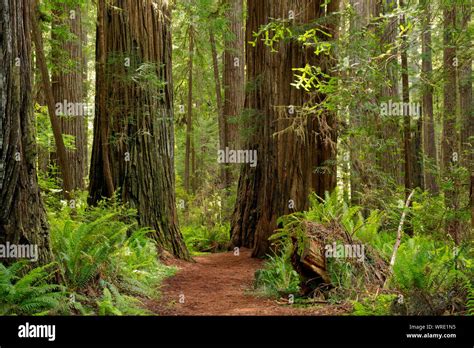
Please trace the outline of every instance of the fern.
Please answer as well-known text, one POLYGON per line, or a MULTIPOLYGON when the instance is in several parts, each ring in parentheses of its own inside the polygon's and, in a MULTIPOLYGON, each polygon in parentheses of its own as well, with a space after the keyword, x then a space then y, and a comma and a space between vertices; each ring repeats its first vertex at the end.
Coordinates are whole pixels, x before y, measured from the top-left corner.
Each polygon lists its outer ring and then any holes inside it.
POLYGON ((466 305, 467 310, 467 314, 471 316, 474 316, 474 287, 471 282, 472 281, 466 281, 467 298, 466 305))
POLYGON ((46 314, 52 309, 58 306, 60 301, 65 295, 63 287, 55 284, 49 284, 48 282, 51 277, 51 272, 56 265, 50 264, 30 270, 23 275, 20 275, 25 272, 28 266, 27 262, 18 262, 8 267, 0 263, 0 315, 31 315, 46 314))

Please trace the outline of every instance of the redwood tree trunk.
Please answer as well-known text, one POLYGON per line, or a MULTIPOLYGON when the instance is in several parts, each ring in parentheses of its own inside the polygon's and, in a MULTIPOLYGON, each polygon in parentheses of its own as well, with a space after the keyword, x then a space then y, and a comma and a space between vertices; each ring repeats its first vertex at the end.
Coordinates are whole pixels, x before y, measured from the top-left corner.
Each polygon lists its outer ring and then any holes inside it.
MULTIPOLYGON (((413 175, 414 165, 412 149, 411 126, 411 116, 407 107, 402 109, 404 110, 403 119, 404 159, 404 182, 406 197, 409 195, 413 186, 413 175)), ((408 46, 406 34, 405 32, 402 39, 401 57, 402 79, 402 100, 405 105, 408 105, 410 100, 409 95, 408 57, 407 54, 408 46)), ((406 25, 404 14, 400 21, 400 25, 406 25)), ((401 2, 399 7, 403 7, 403 3, 401 2)))
POLYGON ((424 167, 424 180, 426 190, 434 194, 438 194, 439 190, 435 174, 433 167, 436 168, 437 162, 433 110, 433 88, 431 84, 432 72, 432 59, 431 36, 431 27, 430 29, 431 17, 430 5, 427 0, 423 0, 422 4, 424 13, 423 14, 422 54, 422 76, 425 84, 423 92, 423 150, 427 161, 424 167))
MULTIPOLYGON (((101 7, 106 12, 98 15, 104 19, 105 47, 106 63, 104 76, 98 75, 99 96, 105 94, 105 110, 98 108, 96 126, 107 124, 108 139, 102 139, 104 133, 99 127, 95 127, 90 182, 90 201, 95 204, 107 190, 105 181, 102 174, 102 141, 109 144, 109 157, 114 189, 120 189, 121 198, 137 209, 140 225, 152 227, 155 231, 154 236, 160 247, 181 258, 188 259, 189 255, 178 226, 175 201, 174 154, 174 140, 173 129, 174 125, 171 65, 171 41, 170 12, 166 2, 159 0, 114 0, 101 7)), ((101 57, 102 45, 98 45, 97 57, 101 57)))
MULTIPOLYGON (((223 135, 221 136, 220 149, 224 150, 227 147, 234 149, 239 148, 239 139, 237 118, 241 115, 244 106, 245 98, 245 57, 244 34, 244 13, 243 0, 226 0, 227 7, 226 16, 229 25, 230 37, 225 40, 224 63, 224 72, 223 76, 224 92, 223 119, 223 135)), ((222 165, 224 184, 224 188, 229 188, 233 180, 233 172, 231 166, 222 165)))
POLYGON ((443 105, 444 109, 443 120, 442 149, 443 171, 443 177, 452 182, 445 191, 445 196, 446 206, 450 213, 448 217, 446 228, 448 233, 453 237, 454 241, 459 242, 459 232, 460 226, 459 221, 456 215, 458 208, 457 180, 454 175, 455 166, 457 166, 456 157, 459 157, 458 150, 458 138, 456 132, 456 91, 457 83, 455 63, 456 51, 454 37, 456 18, 456 7, 448 4, 443 7, 443 13, 444 21, 443 25, 444 37, 443 42, 444 46, 443 55, 444 87, 444 94, 443 105))
POLYGON ((1 81, 0 86, 0 233, 0 244, 10 243, 19 244, 32 244, 38 246, 38 258, 40 263, 48 263, 52 258, 49 240, 49 230, 44 207, 41 201, 37 179, 36 166, 36 147, 32 103, 32 94, 31 42, 29 16, 32 9, 30 1, 26 0, 0 0, 0 52, 2 52, 0 68, 1 81))
MULTIPOLYGON (((313 191, 320 195, 335 188, 335 129, 334 118, 329 114, 323 115, 322 120, 331 130, 323 135, 321 125, 314 114, 301 115, 301 106, 308 102, 309 94, 290 85, 295 79, 291 67, 304 67, 307 63, 319 66, 327 72, 328 62, 314 55, 314 49, 304 49, 296 42, 278 42, 278 53, 272 53, 270 48, 264 46, 262 41, 258 40, 255 48, 248 46, 246 57, 248 78, 253 87, 246 97, 246 107, 254 114, 250 122, 254 130, 246 142, 247 150, 257 150, 258 162, 256 168, 244 163, 239 181, 238 195, 231 225, 233 246, 253 247, 253 257, 261 257, 270 251, 270 243, 268 239, 273 233, 277 226, 276 222, 278 217, 296 210, 308 209, 308 194, 313 191), (304 137, 291 130, 277 134, 295 123, 300 125, 304 137), (294 106, 294 114, 289 113, 289 106, 294 106), (316 170, 324 165, 325 170, 316 170)), ((295 11, 295 23, 308 23, 324 16, 323 1, 305 0, 249 0, 247 26, 246 42, 253 41, 253 33, 274 18, 287 18, 290 10, 295 11)), ((335 11, 336 2, 330 2, 329 12, 335 11)))
MULTIPOLYGON (((466 183, 470 188, 470 194, 469 203, 471 210, 471 226, 474 227, 474 165, 474 142, 472 137, 474 137, 474 117, 473 94, 472 84, 473 80, 472 75, 472 55, 468 52, 463 52, 465 56, 462 59, 461 63, 459 84, 461 120, 462 125, 461 130, 461 155, 462 163, 468 170, 470 180, 466 183)), ((466 2, 462 7, 461 29, 464 34, 464 47, 468 47, 472 45, 472 36, 468 28, 471 19, 472 3, 466 2)))
POLYGON ((194 51, 194 27, 191 25, 188 30, 189 30, 188 71, 188 85, 187 104, 186 127, 185 161, 184 180, 184 186, 187 193, 191 192, 194 170, 194 155, 193 132, 193 73, 194 51))
POLYGON ((80 105, 84 102, 83 83, 83 69, 84 57, 82 47, 82 23, 80 6, 72 8, 63 4, 59 4, 60 9, 56 10, 56 19, 53 23, 53 42, 58 42, 59 44, 53 46, 53 60, 55 64, 52 76, 52 89, 56 106, 60 103, 67 107, 69 102, 76 106, 71 114, 67 109, 63 111, 63 115, 59 114, 60 127, 62 134, 74 136, 74 149, 67 149, 67 164, 71 173, 72 189, 84 189, 84 178, 86 174, 87 144, 87 115, 88 109, 80 105), (54 31, 64 27, 74 36, 68 41, 58 38, 54 31))

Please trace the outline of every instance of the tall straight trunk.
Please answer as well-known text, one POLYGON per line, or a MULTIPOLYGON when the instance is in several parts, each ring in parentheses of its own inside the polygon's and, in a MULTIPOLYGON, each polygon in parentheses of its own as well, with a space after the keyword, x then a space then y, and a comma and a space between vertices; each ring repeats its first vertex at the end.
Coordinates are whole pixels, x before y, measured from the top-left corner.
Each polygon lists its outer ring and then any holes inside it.
MULTIPOLYGON (((364 192, 367 188, 368 183, 375 185, 377 178, 373 178, 371 173, 376 165, 376 159, 368 156, 364 156, 365 150, 368 145, 366 139, 362 139, 359 135, 352 135, 349 142, 350 150, 350 182, 351 202, 355 205, 365 205, 366 203, 362 202, 365 196, 364 192)), ((365 1, 351 0, 350 3, 356 14, 349 24, 349 30, 353 33, 366 30, 372 32, 377 27, 373 25, 375 19, 383 9, 380 2, 376 0, 369 0, 365 1)), ((376 115, 368 112, 360 105, 354 105, 349 112, 349 121, 351 129, 364 129, 369 131, 374 128, 374 124, 380 123, 376 115)), ((392 41, 392 36, 384 35, 381 42, 383 48, 386 41, 392 41)), ((380 166, 394 161, 377 158, 380 166)), ((382 94, 392 95, 392 91, 382 91, 382 94)), ((349 70, 348 74, 354 73, 349 70)))
POLYGON ((193 138, 193 92, 193 72, 194 50, 194 27, 190 25, 189 29, 188 68, 188 87, 187 104, 186 127, 185 161, 184 180, 184 186, 187 193, 191 191, 192 182, 191 174, 193 165, 192 164, 192 153, 193 144, 192 146, 193 138))
MULTIPOLYGON (((307 64, 319 66, 328 73, 330 63, 328 58, 315 55, 313 49, 302 48, 300 44, 294 41, 282 41, 278 43, 276 54, 260 40, 257 40, 255 47, 247 47, 247 70, 249 81, 254 85, 246 97, 246 106, 253 114, 251 121, 254 131, 247 140, 247 150, 257 151, 257 164, 254 168, 247 164, 243 164, 239 183, 237 200, 231 222, 232 242, 234 246, 254 247, 253 257, 262 257, 271 250, 269 238, 277 227, 277 218, 292 211, 308 209, 308 195, 312 191, 321 196, 335 187, 336 179, 335 161, 336 157, 335 145, 336 141, 334 116, 328 113, 321 115, 319 120, 314 114, 302 115, 301 108, 309 100, 310 94, 290 86, 296 80, 291 67, 303 67, 307 64), (288 128, 294 123, 301 124, 300 134, 288 128), (289 106, 294 106, 294 113, 289 112, 289 106), (323 126, 327 127, 323 133, 323 126)), ((249 0, 247 26, 246 42, 253 41, 253 33, 274 18, 288 18, 289 11, 294 11, 296 24, 308 23, 325 16, 323 1, 305 0, 249 0)), ((329 14, 336 10, 337 2, 332 1, 328 6, 329 14)), ((332 23, 325 27, 334 35, 336 26, 332 23)))
POLYGON ((82 48, 83 29, 81 11, 80 7, 72 8, 61 3, 55 13, 56 17, 53 23, 53 42, 59 42, 53 45, 53 59, 55 67, 52 76, 52 88, 56 107, 62 104, 63 114, 58 114, 61 132, 63 134, 74 136, 74 149, 68 149, 66 155, 72 182, 73 190, 84 188, 84 179, 86 174, 87 140, 87 113, 88 109, 83 107, 84 98, 83 87, 84 54, 82 48), (75 37, 67 41, 63 41, 54 33, 64 28, 75 37), (76 107, 68 110, 69 102, 76 107))
POLYGON ((38 245, 38 262, 43 263, 51 262, 52 257, 49 238, 49 228, 44 207, 41 199, 37 180, 36 163, 36 145, 31 93, 32 89, 31 47, 30 24, 29 17, 32 10, 30 0, 0 0, 0 53, 0 74, 1 78, 0 91, 0 244, 8 243, 26 245, 38 245))
MULTIPOLYGON (((380 122, 377 122, 378 128, 379 141, 384 144, 383 150, 377 154, 378 164, 384 177, 378 183, 378 188, 387 193, 395 187, 387 185, 386 178, 388 177, 390 182, 398 185, 403 183, 403 166, 400 165, 399 159, 402 154, 403 142, 403 138, 400 131, 400 123, 398 117, 381 117, 380 122)), ((383 84, 381 92, 381 97, 388 100, 399 101, 399 79, 400 81, 399 66, 397 60, 390 56, 381 61, 381 68, 389 83, 383 84)), ((381 3, 381 11, 388 16, 387 22, 381 35, 381 53, 387 52, 388 48, 394 45, 399 34, 399 23, 396 17, 389 16, 396 8, 396 0, 388 0, 381 3)), ((378 16, 378 12, 373 13, 374 16, 378 16)), ((396 56, 396 51, 392 53, 396 56)))
MULTIPOLYGON (((38 104, 38 105, 42 106, 46 105, 46 100, 44 91, 42 85, 41 76, 39 73, 39 69, 38 62, 36 61, 33 69, 34 73, 33 86, 33 101, 34 105, 38 104)), ((38 163, 38 167, 37 168, 39 172, 47 173, 49 169, 50 163, 50 150, 49 137, 48 140, 48 145, 37 143, 38 163)))
POLYGON ((423 117, 423 149, 426 160, 424 168, 424 177, 425 189, 435 195, 439 193, 439 188, 436 179, 436 172, 433 168, 437 168, 437 155, 434 125, 433 106, 432 68, 431 28, 431 14, 429 0, 423 0, 421 4, 423 9, 422 58, 422 78, 424 83, 422 111, 423 117))
MULTIPOLYGON (((218 60, 218 56, 214 33, 212 29, 210 29, 209 36, 211 48, 211 53, 212 57, 214 78, 215 84, 216 94, 216 98, 218 113, 219 142, 219 146, 221 149, 225 147, 224 144, 226 144, 226 126, 223 111, 223 105, 221 85, 218 60)), ((221 186, 226 187, 227 180, 226 173, 226 169, 221 168, 220 176, 221 186)))
MULTIPOLYGON (((462 128, 461 126, 461 155, 462 163, 468 170, 469 178, 470 194, 469 202, 471 210, 471 224, 474 228, 474 143, 473 139, 474 135, 474 114, 472 80, 472 56, 468 53, 461 59, 461 64, 459 78, 460 107, 462 128)), ((472 36, 468 27, 471 19, 472 3, 466 2, 462 7, 461 30, 464 35, 463 47, 467 47, 472 46, 472 36)))
POLYGON ((423 172, 424 164, 422 148, 422 143, 423 115, 420 109, 419 112, 419 117, 416 119, 413 134, 412 146, 413 162, 413 187, 424 189, 424 177, 423 172))
POLYGON ((459 221, 456 215, 459 208, 458 203, 457 184, 457 180, 454 174, 455 167, 457 166, 456 157, 458 157, 458 138, 456 132, 456 93, 457 81, 455 64, 456 54, 456 50, 454 37, 456 18, 456 7, 446 3, 443 8, 443 43, 444 47, 443 52, 444 90, 443 106, 444 110, 443 119, 442 149, 443 177, 452 182, 445 191, 445 198, 446 206, 450 212, 446 224, 447 231, 452 237, 457 244, 459 241, 459 234, 460 226, 459 221))
MULTIPOLYGON (((404 158, 404 181, 406 196, 408 197, 413 186, 413 170, 414 166, 412 149, 411 128, 411 116, 409 112, 409 108, 403 108, 404 111, 403 118, 404 158)), ((409 97, 409 87, 408 64, 408 54, 407 56, 408 44, 405 32, 402 39, 401 57, 402 79, 402 100, 405 105, 409 105, 410 98, 409 97)), ((405 25, 405 17, 403 14, 400 20, 400 25, 405 25)), ((401 1, 400 5, 402 8, 403 4, 401 1)))
POLYGON ((96 55, 96 103, 95 101, 96 116, 94 120, 94 135, 90 170, 89 204, 94 204, 104 197, 109 198, 113 197, 115 191, 114 182, 112 175, 109 144, 109 117, 100 117, 96 115, 107 115, 107 106, 106 102, 107 94, 107 77, 106 73, 107 55, 105 23, 106 5, 105 0, 98 0, 98 14, 97 26, 96 55))
MULTIPOLYGON (((224 132, 220 145, 220 149, 223 150, 227 147, 235 149, 239 147, 239 135, 237 119, 241 115, 245 101, 245 60, 244 29, 244 11, 243 0, 226 0, 227 9, 226 16, 229 26, 229 36, 225 41, 223 85, 224 83, 224 97, 223 114, 224 132)), ((231 167, 226 165, 222 165, 224 184, 224 188, 229 188, 233 180, 233 172, 231 167)))
POLYGON ((171 36, 170 11, 165 0, 113 0, 98 8, 106 13, 99 13, 99 17, 104 20, 105 43, 98 45, 97 58, 102 57, 104 47, 106 57, 105 74, 98 74, 98 87, 96 123, 100 125, 106 124, 108 136, 105 140, 99 126, 94 129, 94 141, 90 181, 90 201, 94 204, 101 198, 100 194, 108 191, 102 173, 102 142, 108 142, 110 167, 115 190, 120 190, 120 198, 138 210, 138 218, 140 226, 148 226, 154 229, 153 235, 160 248, 168 251, 181 258, 188 259, 189 255, 178 226, 175 198, 174 157, 174 125, 171 65, 171 36), (99 107, 103 96, 105 95, 105 108, 99 107))
MULTIPOLYGON (((70 167, 68 166, 67 153, 63 138, 61 131, 60 122, 56 114, 55 102, 50 80, 43 44, 43 40, 38 22, 38 14, 36 10, 32 10, 30 17, 32 37, 34 42, 36 57, 41 76, 42 84, 44 91, 52 130, 56 146, 57 156, 61 173, 63 189, 65 198, 70 200, 73 189, 72 180, 70 167)), ((37 0, 32 3, 36 9, 38 9, 39 4, 37 0)))

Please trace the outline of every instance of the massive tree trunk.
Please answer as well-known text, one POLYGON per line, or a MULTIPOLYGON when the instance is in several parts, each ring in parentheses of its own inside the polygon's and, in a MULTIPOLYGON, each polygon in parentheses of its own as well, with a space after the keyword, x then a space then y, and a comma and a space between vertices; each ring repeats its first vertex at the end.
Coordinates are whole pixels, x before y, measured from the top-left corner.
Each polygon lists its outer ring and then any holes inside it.
MULTIPOLYGON (((314 55, 314 49, 304 49, 295 41, 282 41, 277 44, 277 53, 272 52, 259 38, 255 47, 248 46, 246 57, 248 78, 252 86, 246 97, 246 108, 253 114, 249 123, 254 130, 247 140, 247 150, 256 150, 258 155, 258 163, 254 168, 247 164, 243 164, 239 183, 237 200, 231 224, 233 246, 253 247, 253 257, 261 257, 270 251, 269 238, 277 227, 277 217, 294 211, 308 208, 308 194, 313 191, 320 196, 334 188, 336 183, 335 160, 335 121, 333 115, 324 113, 318 118, 313 114, 303 114, 302 106, 310 99, 308 93, 291 86, 295 78, 291 67, 303 67, 307 64, 321 67, 323 71, 328 72, 328 60, 314 55)), ((295 15, 295 24, 308 23, 325 16, 325 7, 320 5, 325 1, 303 0, 249 0, 246 41, 254 41, 253 33, 274 18, 288 18, 291 10, 295 15)), ((336 10, 337 2, 332 1, 326 10, 330 13, 336 10)), ((327 30, 334 31, 334 24, 327 24, 327 30)), ((315 100, 320 100, 324 96, 318 95, 315 100)))
MULTIPOLYGON (((239 146, 239 139, 237 119, 241 114, 244 106, 245 98, 245 64, 244 25, 243 21, 244 17, 243 0, 226 0, 227 7, 226 16, 229 26, 229 36, 225 41, 223 82, 224 86, 223 125, 223 133, 220 140, 220 149, 222 150, 228 147, 236 150, 239 146)), ((233 180, 233 172, 230 166, 223 165, 222 170, 222 174, 224 182, 224 188, 229 188, 233 180)))
POLYGON ((435 170, 432 168, 437 168, 437 163, 435 133, 433 110, 433 98, 432 75, 432 59, 431 36, 431 14, 429 0, 423 0, 421 4, 423 7, 423 22, 422 45, 422 82, 424 83, 423 96, 423 149, 426 160, 424 168, 424 177, 425 189, 434 194, 438 194, 439 188, 436 179, 435 170))
POLYGON ((38 246, 38 258, 41 263, 49 262, 52 258, 49 240, 49 230, 44 207, 41 200, 37 179, 36 168, 36 149, 32 102, 31 38, 30 33, 29 16, 32 8, 29 0, 0 0, 0 53, 0 97, 0 244, 10 243, 17 244, 30 244, 38 246))
POLYGON ((456 243, 459 243, 459 232, 460 226, 459 221, 456 215, 459 208, 458 201, 458 196, 457 179, 454 174, 455 167, 459 164, 457 161, 459 156, 458 149, 458 137, 456 131, 456 89, 457 85, 456 70, 456 49, 454 36, 456 19, 456 7, 450 4, 446 4, 443 9, 443 14, 444 20, 443 25, 444 37, 443 42, 444 46, 443 53, 444 91, 443 108, 444 106, 443 123, 442 145, 443 177, 452 183, 445 189, 445 196, 446 206, 449 211, 446 228, 456 243))
POLYGON ((59 8, 55 10, 55 19, 53 23, 53 61, 55 66, 52 76, 52 87, 56 108, 63 112, 58 114, 60 122, 60 127, 62 134, 74 136, 74 149, 67 149, 67 163, 71 177, 73 189, 83 189, 87 163, 87 115, 88 109, 83 105, 84 101, 83 84, 84 57, 82 47, 83 34, 82 29, 81 8, 77 7, 72 8, 63 4, 57 4, 59 8), (65 28, 68 33, 72 34, 68 41, 56 34, 57 30, 61 30, 65 28))
POLYGON ((122 200, 137 208, 140 226, 149 226, 155 230, 154 236, 160 247, 172 252, 176 256, 187 259, 189 255, 178 227, 175 200, 173 113, 172 99, 170 12, 166 1, 156 0, 114 0, 98 6, 106 13, 99 13, 99 17, 105 21, 104 29, 105 39, 102 45, 98 45, 97 58, 103 57, 103 47, 106 55, 105 74, 97 76, 98 90, 97 111, 95 123, 90 181, 90 203, 96 203, 108 190, 103 175, 102 142, 110 144, 108 150, 111 174, 115 191, 119 189, 122 200), (106 96, 105 107, 100 105, 102 92, 106 96), (102 125, 107 125, 106 133, 100 129, 102 125), (108 134, 107 139, 103 139, 104 134, 108 134))

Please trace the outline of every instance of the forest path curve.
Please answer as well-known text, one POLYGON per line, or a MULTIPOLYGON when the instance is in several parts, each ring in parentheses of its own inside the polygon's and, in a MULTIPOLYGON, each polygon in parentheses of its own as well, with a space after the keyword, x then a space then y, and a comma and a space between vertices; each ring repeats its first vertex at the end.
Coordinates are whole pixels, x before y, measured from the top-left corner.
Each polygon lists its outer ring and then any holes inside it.
POLYGON ((238 256, 232 252, 218 253, 194 257, 195 262, 174 261, 170 262, 179 268, 177 274, 165 280, 161 289, 161 298, 159 302, 147 303, 147 308, 158 315, 203 315, 328 315, 341 314, 341 309, 330 306, 299 308, 284 303, 283 299, 277 300, 256 296, 252 291, 254 274, 257 269, 262 268, 263 260, 251 258, 251 250, 241 248, 238 256))

